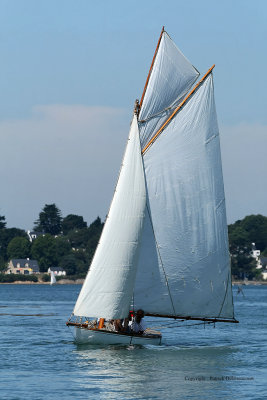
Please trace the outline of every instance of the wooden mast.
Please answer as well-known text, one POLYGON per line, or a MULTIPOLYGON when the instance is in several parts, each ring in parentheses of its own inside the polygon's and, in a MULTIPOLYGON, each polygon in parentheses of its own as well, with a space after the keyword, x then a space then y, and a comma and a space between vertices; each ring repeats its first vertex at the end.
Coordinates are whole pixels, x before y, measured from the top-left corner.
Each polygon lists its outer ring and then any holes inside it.
POLYGON ((147 87, 152 70, 154 64, 155 58, 157 54, 161 40, 162 36, 164 32, 164 27, 163 25, 161 32, 157 45, 152 61, 148 75, 146 81, 142 95, 141 99, 139 104, 141 109, 142 105, 144 97, 147 87))
POLYGON ((191 97, 197 89, 209 75, 212 71, 215 66, 215 64, 214 64, 201 79, 190 92, 180 104, 178 105, 170 116, 163 124, 147 144, 142 151, 142 155, 147 149, 154 141, 164 129, 166 126, 173 118, 176 114, 191 97))

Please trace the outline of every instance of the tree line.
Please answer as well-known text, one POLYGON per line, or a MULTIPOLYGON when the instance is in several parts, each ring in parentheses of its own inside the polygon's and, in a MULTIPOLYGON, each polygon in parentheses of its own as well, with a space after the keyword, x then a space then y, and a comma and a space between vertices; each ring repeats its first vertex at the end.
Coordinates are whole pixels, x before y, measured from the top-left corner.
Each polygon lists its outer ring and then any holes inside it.
MULTIPOLYGON (((40 272, 47 272, 48 267, 62 267, 67 273, 67 275, 74 275, 85 276, 90 264, 104 225, 99 216, 88 227, 82 216, 71 214, 64 217, 58 207, 54 204, 46 204, 39 214, 39 218, 34 223, 33 231, 41 234, 31 243, 28 236, 24 230, 16 228, 6 228, 5 216, 0 216, 0 270, 5 270, 8 260, 16 258, 32 258, 38 261, 40 268, 40 272)), ((256 269, 256 261, 250 254, 252 242, 256 243, 257 249, 261 250, 261 254, 267 257, 267 217, 260 215, 251 215, 228 226, 229 242, 229 247, 231 259, 232 273, 233 277, 237 279, 244 279, 245 277, 249 279, 260 278, 261 271, 256 269)))
POLYGON ((63 218, 60 209, 54 204, 46 204, 39 214, 39 218, 34 223, 33 231, 39 234, 36 239, 30 242, 28 235, 25 231, 17 228, 6 228, 5 216, 0 216, 0 247, 1 245, 0 266, 1 271, 5 269, 9 260, 19 258, 23 259, 28 258, 35 259, 39 262, 40 272, 47 272, 49 267, 61 267, 66 271, 67 275, 77 275, 84 276, 88 269, 101 234, 103 224, 99 216, 88 227, 82 216, 70 214, 63 218))
POLYGON ((261 251, 261 255, 267 257, 267 217, 259 214, 247 216, 244 219, 236 221, 235 223, 228 226, 229 242, 229 246, 231 261, 232 275, 237 279, 242 279, 247 278, 250 280, 254 278, 261 279, 261 270, 256 268, 256 261, 250 254, 252 247, 252 243, 256 243, 256 248, 261 251))

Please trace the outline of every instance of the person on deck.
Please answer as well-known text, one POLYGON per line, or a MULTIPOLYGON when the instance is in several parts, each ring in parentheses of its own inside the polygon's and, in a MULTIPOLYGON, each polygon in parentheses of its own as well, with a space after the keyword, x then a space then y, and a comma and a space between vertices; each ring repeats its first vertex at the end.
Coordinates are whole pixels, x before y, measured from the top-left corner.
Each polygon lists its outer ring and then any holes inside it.
POLYGON ((119 319, 115 319, 114 322, 115 331, 119 332, 123 331, 122 321, 119 319))
POLYGON ((123 325, 123 331, 129 333, 133 318, 133 312, 131 311, 130 310, 127 318, 124 318, 123 325))
POLYGON ((142 309, 138 309, 140 310, 137 310, 136 315, 130 326, 132 332, 140 334, 143 334, 146 328, 145 327, 144 321, 142 320, 144 316, 144 312, 142 309))

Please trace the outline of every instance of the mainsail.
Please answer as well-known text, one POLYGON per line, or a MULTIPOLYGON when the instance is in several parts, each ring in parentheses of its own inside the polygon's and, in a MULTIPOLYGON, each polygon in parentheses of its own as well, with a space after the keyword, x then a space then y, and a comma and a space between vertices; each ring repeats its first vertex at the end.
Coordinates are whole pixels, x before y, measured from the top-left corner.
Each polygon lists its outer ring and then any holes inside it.
POLYGON ((145 288, 142 275, 147 273, 151 249, 144 249, 140 258, 134 295, 135 307, 143 307, 147 313, 210 318, 233 318, 233 311, 225 205, 224 192, 221 165, 219 135, 213 92, 213 83, 211 73, 196 93, 177 114, 143 156, 147 189, 149 216, 153 228, 151 232, 157 247, 158 269, 165 278, 165 282, 172 309, 170 312, 170 303, 163 309, 162 295, 151 304, 149 297, 155 294, 149 282, 145 288))
POLYGON ((163 30, 142 98, 139 117, 134 116, 119 178, 102 235, 86 279, 74 309, 74 315, 112 319, 126 317, 131 306, 144 309, 146 314, 179 318, 226 320, 235 322, 233 308, 224 191, 221 165, 219 136, 213 90, 213 80, 211 71, 201 80, 192 95, 188 94, 199 73, 176 47, 167 34, 163 30), (167 124, 163 125, 170 115, 173 116, 167 124))

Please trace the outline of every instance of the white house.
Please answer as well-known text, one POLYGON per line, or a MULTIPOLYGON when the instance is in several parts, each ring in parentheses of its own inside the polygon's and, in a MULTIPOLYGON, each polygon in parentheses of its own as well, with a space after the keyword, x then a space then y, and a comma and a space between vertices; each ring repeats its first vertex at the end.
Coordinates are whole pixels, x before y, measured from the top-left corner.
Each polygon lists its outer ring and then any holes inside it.
POLYGON ((54 272, 55 276, 66 276, 66 271, 65 271, 60 267, 49 267, 47 272, 49 273, 47 274, 51 274, 51 272, 54 272))
POLYGON ((27 233, 27 234, 29 238, 30 242, 32 242, 40 236, 44 236, 44 234, 40 232, 36 232, 28 230, 27 233))

